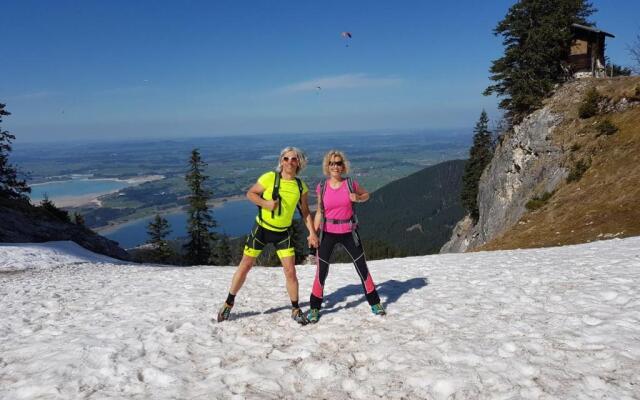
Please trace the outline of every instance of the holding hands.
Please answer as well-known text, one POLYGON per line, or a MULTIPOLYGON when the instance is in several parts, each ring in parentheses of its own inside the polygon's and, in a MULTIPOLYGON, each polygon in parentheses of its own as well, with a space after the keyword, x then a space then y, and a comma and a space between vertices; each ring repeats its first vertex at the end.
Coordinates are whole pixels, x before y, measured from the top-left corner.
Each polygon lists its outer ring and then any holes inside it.
POLYGON ((312 248, 318 248, 319 244, 319 239, 315 232, 312 232, 307 238, 309 247, 312 248))

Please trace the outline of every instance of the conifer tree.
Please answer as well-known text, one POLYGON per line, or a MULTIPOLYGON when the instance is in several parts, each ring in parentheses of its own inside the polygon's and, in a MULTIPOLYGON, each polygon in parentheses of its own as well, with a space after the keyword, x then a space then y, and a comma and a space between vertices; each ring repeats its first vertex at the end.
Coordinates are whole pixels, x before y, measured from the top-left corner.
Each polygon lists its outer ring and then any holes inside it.
POLYGON ((208 178, 204 173, 204 169, 207 164, 202 161, 199 151, 195 148, 191 154, 189 162, 189 170, 185 178, 191 193, 189 196, 188 218, 187 225, 188 241, 185 245, 187 261, 193 265, 206 264, 211 256, 212 248, 212 244, 215 239, 215 234, 211 231, 217 225, 210 212, 207 203, 213 193, 204 186, 205 182, 208 178))
POLYGON ((73 221, 76 225, 85 226, 85 221, 84 217, 81 213, 77 212, 74 212, 73 217, 73 221))
POLYGON ((150 238, 147 242, 153 246, 153 259, 160 261, 168 261, 173 256, 173 252, 169 246, 166 238, 171 232, 171 230, 168 221, 163 217, 158 214, 155 217, 147 226, 147 232, 150 238))
POLYGON ((475 223, 479 220, 479 210, 477 202, 478 188, 481 175, 484 170, 491 160, 493 155, 492 136, 488 126, 489 121, 486 112, 483 110, 477 123, 474 130, 473 144, 469 153, 469 158, 466 163, 463 175, 463 184, 461 192, 461 198, 462 204, 475 223))
POLYGON ((490 70, 492 80, 497 82, 484 90, 484 95, 495 94, 503 98, 500 102, 500 108, 504 109, 512 125, 520 123, 525 116, 541 106, 543 99, 550 95, 555 85, 566 79, 568 70, 565 61, 569 54, 572 38, 570 26, 574 23, 591 26, 587 19, 595 10, 590 3, 584 0, 520 0, 510 8, 504 19, 500 21, 494 30, 496 36, 501 35, 505 49, 503 57, 493 61, 490 70))
POLYGON ((51 201, 45 192, 43 199, 40 203, 40 207, 49 212, 53 216, 64 222, 71 222, 71 219, 69 215, 68 211, 59 208, 51 201))
MULTIPOLYGON (((22 180, 17 177, 17 170, 13 165, 9 163, 9 155, 12 150, 12 141, 15 140, 15 136, 4 130, 0 127, 0 196, 11 199, 26 198, 26 194, 32 192, 25 180, 22 180)), ((5 110, 5 104, 0 103, 0 124, 3 117, 11 114, 5 110)))
POLYGON ((225 266, 232 265, 232 254, 230 240, 227 235, 223 235, 221 239, 216 242, 215 250, 212 255, 210 259, 210 263, 214 265, 225 266))

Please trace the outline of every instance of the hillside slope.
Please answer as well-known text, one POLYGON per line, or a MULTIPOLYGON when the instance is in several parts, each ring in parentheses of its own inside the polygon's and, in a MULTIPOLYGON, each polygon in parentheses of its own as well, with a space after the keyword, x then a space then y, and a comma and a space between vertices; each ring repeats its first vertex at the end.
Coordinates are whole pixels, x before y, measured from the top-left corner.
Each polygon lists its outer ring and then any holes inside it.
POLYGON ((553 139, 564 151, 562 162, 569 172, 575 171, 578 161, 589 167, 578 181, 570 182, 564 181, 558 185, 554 194, 541 208, 525 213, 516 225, 478 249, 507 249, 550 246, 583 243, 606 238, 635 236, 640 234, 640 106, 638 97, 629 107, 629 101, 624 99, 635 98, 635 88, 640 86, 640 78, 595 79, 574 84, 575 94, 568 91, 553 98, 552 107, 568 116, 564 122, 554 130, 553 139), (610 99, 600 103, 601 113, 588 119, 579 119, 578 114, 579 103, 589 87, 595 87, 599 93, 610 99), (610 135, 598 134, 598 124, 607 119, 620 130, 610 135))
POLYGON ((11 243, 19 243, 32 242, 36 243, 52 241, 72 241, 91 251, 124 260, 129 258, 128 253, 118 245, 118 243, 101 236, 84 226, 71 223, 63 220, 42 208, 31 205, 29 201, 18 199, 12 199, 0 198, 0 242, 11 243))
POLYGON ((475 227, 468 218, 459 222, 450 241, 442 248, 441 252, 456 252, 477 249, 503 249, 560 245, 586 242, 609 237, 622 237, 640 234, 640 216, 636 204, 640 203, 640 95, 640 77, 617 77, 617 78, 577 80, 559 87, 556 93, 546 101, 543 108, 534 112, 502 138, 496 149, 495 155, 480 179, 478 200, 480 217, 475 227), (580 118, 579 109, 588 91, 595 87, 602 97, 596 104, 597 115, 587 118, 580 118))
POLYGON ((359 232, 364 240, 376 239, 392 245, 406 255, 413 255, 437 253, 440 248, 450 237, 453 226, 464 214, 460 199, 462 176, 465 160, 453 160, 434 165, 388 184, 372 193, 369 202, 357 205, 357 214, 361 222, 359 232))

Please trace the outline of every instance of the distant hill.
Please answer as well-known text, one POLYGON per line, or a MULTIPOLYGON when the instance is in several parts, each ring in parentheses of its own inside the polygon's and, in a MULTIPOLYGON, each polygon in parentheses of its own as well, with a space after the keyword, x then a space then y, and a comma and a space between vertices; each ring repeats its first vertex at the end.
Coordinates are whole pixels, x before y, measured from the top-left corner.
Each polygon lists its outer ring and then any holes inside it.
POLYGON ((428 167, 404 178, 394 181, 371 193, 369 202, 357 205, 357 214, 360 221, 360 233, 364 241, 381 241, 397 249, 401 255, 417 255, 437 253, 444 243, 450 238, 453 227, 465 214, 460 201, 460 194, 465 160, 452 160, 428 167))

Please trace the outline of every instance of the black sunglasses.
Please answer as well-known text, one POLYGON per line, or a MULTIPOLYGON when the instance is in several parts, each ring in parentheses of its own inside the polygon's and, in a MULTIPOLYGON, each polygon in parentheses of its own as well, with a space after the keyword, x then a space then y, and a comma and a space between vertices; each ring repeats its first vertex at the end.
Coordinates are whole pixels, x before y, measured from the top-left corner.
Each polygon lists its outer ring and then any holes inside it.
POLYGON ((290 161, 293 162, 297 162, 298 160, 298 158, 296 157, 286 157, 285 155, 282 159, 286 162, 290 161))
POLYGON ((342 166, 344 165, 343 161, 330 161, 329 164, 329 166, 342 166))

